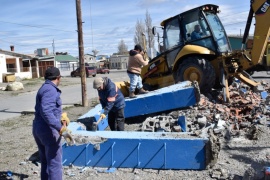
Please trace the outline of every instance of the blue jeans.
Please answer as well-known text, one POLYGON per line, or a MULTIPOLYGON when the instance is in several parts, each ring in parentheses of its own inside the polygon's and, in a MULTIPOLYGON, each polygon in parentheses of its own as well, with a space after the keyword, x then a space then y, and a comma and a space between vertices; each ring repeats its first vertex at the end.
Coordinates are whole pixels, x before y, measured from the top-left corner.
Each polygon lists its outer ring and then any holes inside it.
POLYGON ((137 74, 127 73, 130 79, 130 86, 129 90, 130 92, 134 92, 136 88, 136 87, 140 89, 143 87, 141 76, 137 74))

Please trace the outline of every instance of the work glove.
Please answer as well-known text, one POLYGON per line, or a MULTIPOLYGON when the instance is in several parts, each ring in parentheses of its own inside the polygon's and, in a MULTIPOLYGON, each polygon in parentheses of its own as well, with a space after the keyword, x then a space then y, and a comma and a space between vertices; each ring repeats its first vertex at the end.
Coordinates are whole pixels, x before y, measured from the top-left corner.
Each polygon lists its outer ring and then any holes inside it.
POLYGON ((61 135, 63 135, 64 132, 71 133, 72 131, 68 129, 66 125, 62 125, 62 126, 59 133, 61 135))
POLYGON ((100 117, 102 119, 106 118, 106 115, 105 114, 101 114, 100 117))
POLYGON ((68 146, 69 145, 74 145, 75 143, 75 141, 71 135, 71 131, 67 129, 68 128, 64 125, 63 125, 60 130, 60 132, 59 132, 61 136, 63 136, 68 146))
POLYGON ((61 121, 62 125, 64 125, 68 126, 70 122, 70 119, 68 117, 66 112, 63 112, 61 116, 61 121))
POLYGON ((63 125, 60 130, 59 134, 62 135, 63 133, 68 131, 67 127, 64 125, 63 125))

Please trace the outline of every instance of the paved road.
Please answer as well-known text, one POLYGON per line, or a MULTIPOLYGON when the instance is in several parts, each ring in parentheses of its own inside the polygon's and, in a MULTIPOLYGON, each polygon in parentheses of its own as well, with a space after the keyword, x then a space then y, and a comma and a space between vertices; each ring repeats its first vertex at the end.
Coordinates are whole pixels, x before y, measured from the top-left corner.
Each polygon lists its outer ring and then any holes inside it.
MULTIPOLYGON (((17 96, 6 98, 1 99, 0 104, 0 120, 2 120, 14 117, 20 116, 23 111, 34 111, 35 101, 36 91, 34 92, 21 94, 17 96)), ((72 105, 77 103, 81 104, 82 100, 81 87, 80 83, 79 85, 76 85, 61 87, 61 92, 62 90, 61 98, 64 106, 65 105, 72 105)), ((128 75, 127 77, 126 71, 113 71, 109 74, 103 75, 98 74, 98 76, 107 76, 116 82, 129 80, 128 79, 128 75)), ((88 99, 93 98, 98 96, 97 91, 92 88, 92 83, 94 79, 95 78, 87 78, 87 95, 88 99)), ((80 77, 75 77, 78 78, 80 77)))

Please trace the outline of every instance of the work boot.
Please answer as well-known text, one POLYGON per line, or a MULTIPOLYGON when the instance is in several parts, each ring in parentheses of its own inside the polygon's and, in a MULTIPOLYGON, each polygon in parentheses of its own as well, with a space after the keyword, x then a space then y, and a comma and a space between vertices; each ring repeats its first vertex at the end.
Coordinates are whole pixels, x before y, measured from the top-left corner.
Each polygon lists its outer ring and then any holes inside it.
POLYGON ((134 92, 135 91, 131 91, 130 93, 129 91, 129 98, 136 98, 137 97, 134 92))
POLYGON ((145 94, 149 92, 150 91, 145 90, 142 88, 140 89, 139 90, 139 94, 145 94))

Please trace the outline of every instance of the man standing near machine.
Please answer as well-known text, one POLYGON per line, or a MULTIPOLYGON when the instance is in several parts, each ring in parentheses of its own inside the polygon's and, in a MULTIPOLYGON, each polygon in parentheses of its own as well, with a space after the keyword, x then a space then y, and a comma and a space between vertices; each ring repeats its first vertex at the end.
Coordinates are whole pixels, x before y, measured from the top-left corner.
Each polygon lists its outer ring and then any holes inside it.
POLYGON ((46 70, 45 75, 45 82, 38 91, 36 96, 35 115, 32 132, 38 148, 41 164, 41 180, 49 180, 47 179, 55 180, 62 180, 62 155, 61 136, 63 132, 67 130, 66 126, 68 126, 69 120, 65 114, 61 118, 62 112, 62 102, 60 97, 61 91, 58 87, 60 83, 61 77, 59 69, 55 67, 51 67, 46 70), (66 122, 61 124, 62 120, 66 122))
POLYGON ((130 79, 129 97, 131 98, 135 98, 135 92, 136 86, 139 90, 139 94, 144 94, 148 92, 149 91, 144 90, 143 87, 142 81, 141 74, 142 67, 147 65, 148 63, 148 61, 143 59, 143 56, 144 52, 142 48, 138 43, 136 46, 135 44, 134 50, 130 50, 129 55, 130 55, 129 57, 127 69, 127 73, 130 79))

